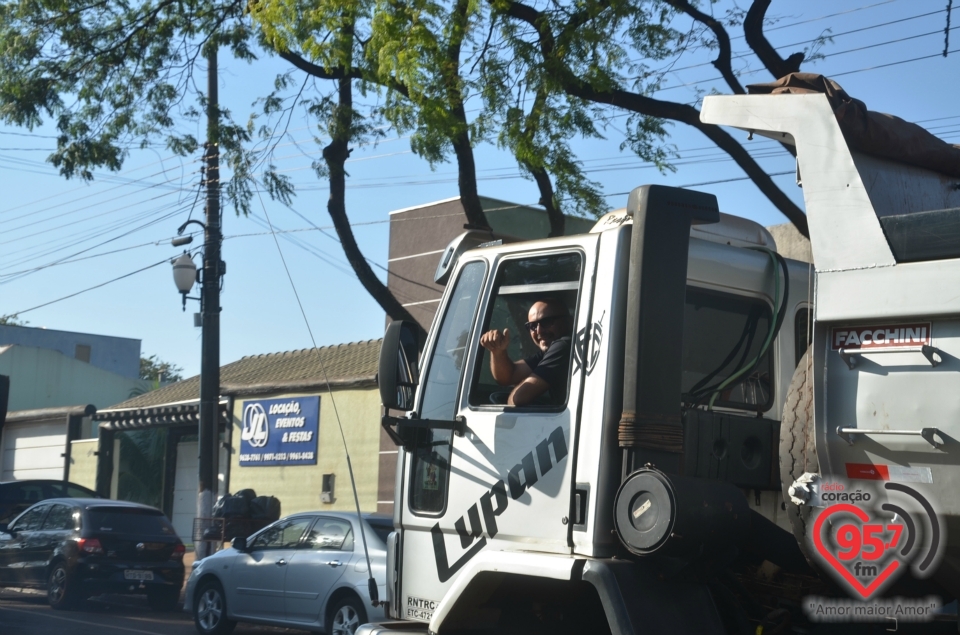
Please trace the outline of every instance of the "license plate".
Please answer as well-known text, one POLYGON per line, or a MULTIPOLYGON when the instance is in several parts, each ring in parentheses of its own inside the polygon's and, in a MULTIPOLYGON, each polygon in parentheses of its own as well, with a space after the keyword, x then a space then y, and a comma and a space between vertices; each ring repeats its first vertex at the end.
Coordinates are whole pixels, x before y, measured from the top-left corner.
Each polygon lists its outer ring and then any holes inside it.
POLYGON ((126 570, 125 569, 124 574, 125 579, 130 580, 151 581, 154 579, 154 575, 152 571, 126 570))

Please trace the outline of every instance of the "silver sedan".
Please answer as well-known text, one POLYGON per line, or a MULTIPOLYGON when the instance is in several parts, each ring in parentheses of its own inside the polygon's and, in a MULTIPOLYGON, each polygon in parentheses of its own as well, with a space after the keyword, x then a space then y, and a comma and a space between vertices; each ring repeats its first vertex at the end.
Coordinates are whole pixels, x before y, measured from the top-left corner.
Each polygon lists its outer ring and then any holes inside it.
MULTIPOLYGON (((198 631, 203 635, 226 635, 241 621, 325 632, 329 635, 352 635, 360 624, 384 620, 383 608, 372 607, 368 591, 368 572, 356 514, 336 512, 307 512, 283 518, 243 540, 235 540, 235 546, 216 553, 195 564, 186 586, 184 610, 193 614, 198 631)), ((382 600, 385 596, 386 540, 393 527, 389 517, 364 514, 364 529, 372 567, 382 600)))

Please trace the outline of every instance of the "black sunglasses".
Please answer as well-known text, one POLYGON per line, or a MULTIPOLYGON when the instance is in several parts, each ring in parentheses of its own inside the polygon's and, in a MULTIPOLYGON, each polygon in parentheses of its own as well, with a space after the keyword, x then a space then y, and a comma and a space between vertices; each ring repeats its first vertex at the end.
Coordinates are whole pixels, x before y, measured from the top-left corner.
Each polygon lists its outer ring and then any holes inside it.
POLYGON ((553 316, 548 316, 536 321, 526 322, 525 325, 530 332, 534 332, 539 327, 546 328, 557 321, 565 317, 564 315, 557 315, 553 316))

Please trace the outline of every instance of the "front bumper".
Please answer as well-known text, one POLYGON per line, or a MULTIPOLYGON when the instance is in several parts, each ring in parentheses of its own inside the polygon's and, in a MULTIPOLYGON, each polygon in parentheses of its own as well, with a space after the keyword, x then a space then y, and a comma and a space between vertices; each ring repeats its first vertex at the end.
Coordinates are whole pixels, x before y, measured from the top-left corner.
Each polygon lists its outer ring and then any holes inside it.
POLYGON ((197 582, 200 576, 197 568, 200 563, 196 563, 193 571, 187 580, 184 595, 183 611, 187 613, 193 613, 193 597, 196 591, 197 582))

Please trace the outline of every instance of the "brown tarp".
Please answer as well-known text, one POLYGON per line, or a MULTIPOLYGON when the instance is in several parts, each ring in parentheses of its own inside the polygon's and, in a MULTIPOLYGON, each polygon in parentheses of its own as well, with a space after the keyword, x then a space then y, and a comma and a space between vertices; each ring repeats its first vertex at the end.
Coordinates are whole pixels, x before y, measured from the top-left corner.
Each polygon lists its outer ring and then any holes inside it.
POLYGON ((849 96, 836 82, 821 75, 810 73, 791 73, 774 82, 746 86, 749 94, 798 94, 821 93, 826 95, 833 108, 842 132, 849 146, 856 151, 931 170, 953 177, 960 177, 960 146, 948 144, 917 125, 888 114, 869 111, 864 103, 849 96))

